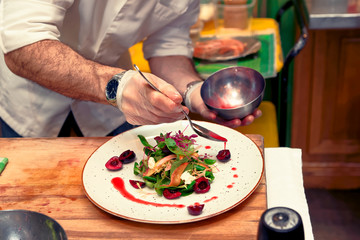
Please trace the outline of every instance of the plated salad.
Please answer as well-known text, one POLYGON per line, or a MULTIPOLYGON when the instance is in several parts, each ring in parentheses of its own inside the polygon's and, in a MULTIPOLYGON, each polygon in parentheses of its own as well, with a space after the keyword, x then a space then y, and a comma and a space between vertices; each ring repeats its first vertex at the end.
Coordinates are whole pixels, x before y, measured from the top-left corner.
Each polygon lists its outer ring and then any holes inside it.
POLYGON ((156 145, 152 146, 143 135, 137 135, 143 146, 144 156, 142 160, 134 163, 134 174, 142 177, 143 183, 134 181, 132 185, 139 188, 146 186, 155 190, 159 196, 163 196, 168 199, 173 199, 189 195, 193 193, 204 193, 210 191, 210 184, 215 178, 213 173, 216 168, 214 165, 217 159, 211 159, 206 154, 203 156, 199 155, 198 151, 201 146, 197 145, 195 139, 198 136, 194 134, 189 136, 184 135, 181 131, 175 133, 169 132, 155 137, 156 145))
MULTIPOLYGON (((175 133, 169 132, 165 134, 162 133, 154 138, 157 144, 151 145, 143 135, 137 135, 143 146, 143 157, 141 161, 134 163, 133 171, 135 175, 141 177, 141 180, 130 179, 129 182, 133 187, 138 189, 147 187, 154 189, 159 196, 163 196, 168 199, 175 199, 189 195, 193 193, 207 193, 210 189, 210 185, 215 178, 213 173, 217 171, 215 165, 216 161, 227 162, 231 157, 229 149, 221 149, 213 160, 208 154, 200 155, 199 150, 202 146, 196 144, 196 134, 188 136, 183 134, 183 132, 179 131, 175 133)), ((105 167, 111 171, 116 171, 122 169, 123 164, 128 164, 134 161, 136 157, 135 153, 130 149, 125 151, 118 156, 113 156, 106 162, 105 167)), ((190 215, 200 215, 205 205, 197 202, 192 205, 186 206, 190 215)))

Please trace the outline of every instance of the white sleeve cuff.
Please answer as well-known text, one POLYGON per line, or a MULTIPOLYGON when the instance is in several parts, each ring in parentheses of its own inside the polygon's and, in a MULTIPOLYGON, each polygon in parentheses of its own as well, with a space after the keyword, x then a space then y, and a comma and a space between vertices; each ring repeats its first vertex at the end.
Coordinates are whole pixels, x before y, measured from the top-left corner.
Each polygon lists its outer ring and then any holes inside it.
POLYGON ((191 95, 196 88, 197 90, 197 88, 202 86, 203 82, 204 81, 200 81, 196 83, 189 88, 186 92, 184 98, 185 101, 184 102, 186 107, 188 107, 188 108, 192 113, 193 111, 193 109, 191 107, 191 95))
POLYGON ((134 70, 128 70, 123 76, 121 79, 119 84, 118 87, 116 99, 117 99, 117 105, 120 110, 121 112, 122 110, 121 106, 122 102, 122 94, 124 89, 126 85, 129 81, 137 72, 134 70))

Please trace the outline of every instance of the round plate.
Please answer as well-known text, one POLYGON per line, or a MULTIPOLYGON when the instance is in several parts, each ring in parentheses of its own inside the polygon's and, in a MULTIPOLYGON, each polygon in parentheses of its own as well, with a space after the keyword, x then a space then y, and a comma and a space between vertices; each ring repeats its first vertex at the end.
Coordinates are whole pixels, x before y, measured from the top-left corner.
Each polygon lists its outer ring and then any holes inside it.
MULTIPOLYGON (((124 164, 122 169, 118 171, 110 171, 105 168, 105 164, 112 156, 119 155, 124 151, 129 149, 135 151, 137 163, 144 157, 143 146, 136 135, 144 135, 150 144, 155 145, 154 137, 162 133, 184 131, 185 136, 194 134, 187 121, 179 121, 174 123, 142 126, 117 135, 101 146, 90 156, 83 169, 82 176, 82 183, 86 194, 90 201, 101 209, 109 213, 132 221, 162 224, 172 224, 193 222, 210 218, 225 212, 235 207, 241 203, 255 191, 259 184, 264 171, 264 160, 259 148, 252 140, 239 132, 230 128, 207 122, 194 121, 199 124, 210 129, 228 139, 225 147, 231 151, 231 160, 225 163, 217 162, 218 172, 214 173, 215 179, 211 184, 211 190, 203 195, 194 193, 188 196, 170 200, 156 194, 154 190, 149 188, 136 189, 130 185, 129 180, 141 180, 141 177, 134 175, 133 170, 134 163, 124 164), (112 179, 118 177, 123 179, 126 191, 136 199, 131 201, 129 197, 125 197, 112 185, 112 179), (205 204, 202 214, 197 216, 191 216, 185 207, 196 203, 205 204), (137 203, 138 201, 145 201, 152 204, 137 203), (159 205, 177 205, 177 207, 159 205)), ((202 146, 199 150, 200 154, 209 154, 214 160, 219 151, 224 149, 224 143, 212 141, 197 136, 196 143, 202 146)))

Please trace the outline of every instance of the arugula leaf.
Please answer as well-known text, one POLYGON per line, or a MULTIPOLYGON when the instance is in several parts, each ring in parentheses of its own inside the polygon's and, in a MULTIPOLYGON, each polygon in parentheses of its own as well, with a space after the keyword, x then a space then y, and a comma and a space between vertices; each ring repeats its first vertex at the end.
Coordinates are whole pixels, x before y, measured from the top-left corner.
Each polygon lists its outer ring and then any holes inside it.
POLYGON ((148 147, 144 147, 143 150, 145 154, 145 155, 150 156, 152 155, 154 151, 150 148, 148 147))
POLYGON ((212 165, 216 163, 216 160, 214 159, 204 159, 204 162, 208 165, 212 165))
POLYGON ((202 166, 195 164, 194 166, 197 171, 204 171, 206 168, 202 166))
POLYGON ((158 143, 158 148, 163 149, 166 145, 167 144, 163 141, 158 143))
POLYGON ((155 159, 156 162, 164 157, 165 157, 165 155, 162 151, 161 149, 158 149, 154 152, 153 152, 151 156, 155 159))
POLYGON ((196 182, 195 180, 193 181, 189 184, 185 186, 187 187, 179 190, 181 192, 181 196, 187 196, 193 193, 194 191, 194 189, 193 189, 196 182))
POLYGON ((156 184, 155 182, 154 187, 156 191, 159 195, 162 195, 163 189, 167 188, 162 185, 168 185, 170 183, 170 179, 165 176, 163 176, 160 174, 156 174, 156 184))
POLYGON ((139 175, 141 172, 139 168, 139 164, 136 162, 134 163, 134 167, 133 171, 135 175, 139 175))
POLYGON ((185 155, 184 151, 182 151, 182 149, 178 147, 175 141, 171 138, 166 138, 165 141, 166 146, 167 146, 170 151, 177 155, 185 155))
POLYGON ((194 163, 193 162, 189 162, 189 163, 185 169, 184 172, 187 171, 188 171, 192 172, 194 167, 194 163))
POLYGON ((189 158, 188 157, 185 157, 181 160, 177 160, 172 163, 170 171, 170 176, 173 174, 174 170, 180 166, 182 164, 189 161, 189 158))
POLYGON ((180 193, 181 191, 181 195, 182 197, 190 195, 195 191, 193 189, 189 190, 183 189, 184 190, 179 190, 180 193))
POLYGON ((156 193, 160 196, 164 195, 163 194, 164 189, 163 188, 159 188, 155 187, 155 189, 156 193))
POLYGON ((149 144, 145 137, 142 135, 138 135, 138 137, 143 145, 146 147, 154 148, 153 147, 153 146, 149 144))
POLYGON ((209 178, 209 182, 212 182, 215 178, 212 172, 206 171, 205 173, 205 177, 209 178))
POLYGON ((154 188, 155 183, 147 180, 145 180, 145 182, 146 186, 150 188, 154 188))
POLYGON ((181 197, 184 197, 190 195, 195 191, 193 190, 181 190, 178 192, 181 192, 181 197))
POLYGON ((186 186, 186 189, 190 189, 189 190, 193 189, 193 188, 196 183, 196 182, 194 179, 191 183, 186 186))
POLYGON ((145 176, 142 178, 151 182, 156 182, 157 180, 155 177, 145 176))

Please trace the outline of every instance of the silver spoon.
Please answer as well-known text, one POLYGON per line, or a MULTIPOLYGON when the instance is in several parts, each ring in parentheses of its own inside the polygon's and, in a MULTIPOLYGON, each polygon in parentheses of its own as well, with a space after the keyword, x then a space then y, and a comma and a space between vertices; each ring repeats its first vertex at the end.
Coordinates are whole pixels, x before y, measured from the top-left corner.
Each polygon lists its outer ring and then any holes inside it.
MULTIPOLYGON (((192 122, 192 121, 186 112, 182 109, 182 111, 185 115, 190 124, 191 128, 200 136, 206 138, 210 140, 223 142, 227 142, 227 139, 199 125, 192 122)), ((147 79, 137 66, 138 65, 134 64, 134 67, 147 82, 153 89, 163 94, 162 92, 147 79)))

